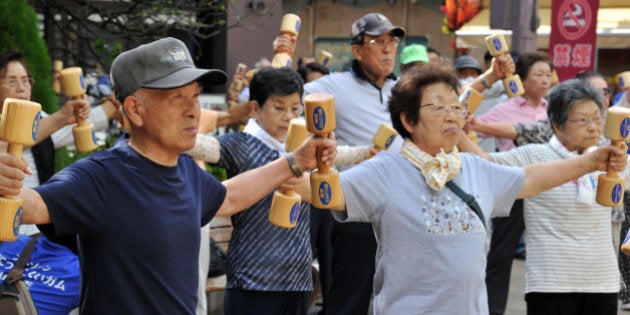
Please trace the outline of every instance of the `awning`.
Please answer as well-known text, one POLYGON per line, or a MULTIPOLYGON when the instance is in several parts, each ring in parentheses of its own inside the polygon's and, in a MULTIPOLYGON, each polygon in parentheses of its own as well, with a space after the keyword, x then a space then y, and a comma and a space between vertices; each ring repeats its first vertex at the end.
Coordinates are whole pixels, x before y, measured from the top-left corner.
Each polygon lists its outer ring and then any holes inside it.
MULTIPOLYGON (((607 7, 598 9, 597 42, 597 47, 601 49, 630 48, 630 8, 615 8, 607 7)), ((457 47, 486 49, 485 37, 495 34, 504 34, 507 42, 511 45, 511 31, 505 30, 497 30, 489 29, 490 19, 490 9, 483 9, 470 21, 463 26, 460 30, 456 31, 456 41, 457 47)), ((539 8, 538 12, 540 19, 540 26, 537 31, 537 49, 547 49, 549 41, 551 14, 551 8, 539 8)))

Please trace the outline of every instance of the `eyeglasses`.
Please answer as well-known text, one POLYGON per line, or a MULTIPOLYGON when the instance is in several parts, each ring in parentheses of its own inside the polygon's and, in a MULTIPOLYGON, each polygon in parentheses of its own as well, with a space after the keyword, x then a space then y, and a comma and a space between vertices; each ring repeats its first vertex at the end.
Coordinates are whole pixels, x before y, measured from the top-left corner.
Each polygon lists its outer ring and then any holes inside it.
POLYGON ((293 117, 298 117, 302 115, 304 110, 302 106, 290 106, 286 108, 282 106, 278 105, 271 105, 273 106, 268 106, 272 109, 279 115, 281 116, 287 114, 288 114, 293 117))
POLYGON ((388 37, 390 38, 386 38, 372 39, 366 42, 370 47, 377 48, 392 47, 396 47, 400 44, 400 39, 396 37, 388 37))
POLYGON ((459 102, 449 105, 439 105, 431 103, 422 105, 420 105, 420 108, 425 107, 432 106, 432 113, 437 116, 446 116, 449 112, 453 112, 457 115, 464 117, 468 114, 468 104, 465 102, 459 102))
POLYGON ((11 79, 2 81, 2 83, 6 86, 10 88, 17 88, 18 86, 19 85, 27 87, 31 87, 33 86, 35 82, 33 78, 25 78, 21 79, 11 79))
POLYGON ((592 123, 596 125, 602 125, 603 123, 603 118, 600 116, 596 117, 588 118, 568 119, 568 121, 569 121, 577 124, 584 127, 589 125, 592 123))

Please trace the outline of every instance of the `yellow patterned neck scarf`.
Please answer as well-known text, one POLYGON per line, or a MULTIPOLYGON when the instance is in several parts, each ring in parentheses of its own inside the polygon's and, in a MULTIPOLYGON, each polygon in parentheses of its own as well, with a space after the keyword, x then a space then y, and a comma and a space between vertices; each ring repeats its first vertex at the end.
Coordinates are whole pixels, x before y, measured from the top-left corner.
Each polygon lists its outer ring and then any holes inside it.
POLYGON ((437 191, 442 189, 445 186, 446 182, 456 177, 461 167, 461 161, 456 147, 454 147, 452 153, 449 154, 445 153, 443 149, 436 156, 432 156, 419 148, 409 139, 405 139, 400 153, 406 158, 417 168, 421 171, 428 185, 433 189, 437 191))

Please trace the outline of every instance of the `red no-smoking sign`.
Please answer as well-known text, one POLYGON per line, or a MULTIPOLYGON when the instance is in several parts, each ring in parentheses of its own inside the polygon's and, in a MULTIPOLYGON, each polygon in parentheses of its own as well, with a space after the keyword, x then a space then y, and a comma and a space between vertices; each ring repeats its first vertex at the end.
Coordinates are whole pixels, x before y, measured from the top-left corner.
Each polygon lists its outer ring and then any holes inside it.
POLYGON ((562 36, 568 40, 575 40, 583 36, 589 29, 589 27, 592 22, 592 11, 588 2, 584 0, 569 0, 567 1, 563 1, 557 13, 556 20, 558 28, 562 36))

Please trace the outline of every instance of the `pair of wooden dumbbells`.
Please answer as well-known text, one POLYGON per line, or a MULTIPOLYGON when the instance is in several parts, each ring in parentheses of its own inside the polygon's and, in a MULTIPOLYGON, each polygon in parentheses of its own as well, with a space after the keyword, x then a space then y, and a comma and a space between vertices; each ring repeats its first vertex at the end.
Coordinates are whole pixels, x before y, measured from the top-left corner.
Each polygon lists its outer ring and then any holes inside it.
MULTIPOLYGON (((306 120, 296 119, 291 121, 285 144, 286 151, 291 152, 301 145, 311 132, 320 137, 326 138, 330 132, 335 130, 336 124, 333 95, 322 93, 309 94, 304 100, 306 120)), ((311 192, 311 204, 315 207, 322 209, 329 209, 340 202, 340 191, 339 174, 337 170, 323 163, 321 159, 321 148, 317 148, 317 170, 310 174, 311 192)), ((274 225, 285 228, 291 228, 295 226, 298 218, 301 200, 301 196, 292 190, 278 190, 274 194, 268 220, 274 225)), ((383 124, 379 128, 372 140, 376 148, 385 150, 391 145, 398 133, 392 128, 383 124)))

